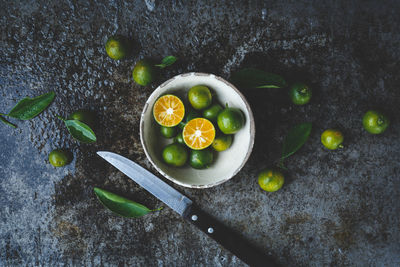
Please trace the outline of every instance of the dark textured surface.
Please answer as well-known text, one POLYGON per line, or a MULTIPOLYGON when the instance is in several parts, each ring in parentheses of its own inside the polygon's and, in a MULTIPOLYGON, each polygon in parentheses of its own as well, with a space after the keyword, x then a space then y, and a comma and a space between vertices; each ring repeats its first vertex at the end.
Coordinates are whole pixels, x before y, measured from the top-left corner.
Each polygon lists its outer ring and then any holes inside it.
POLYGON ((175 186, 205 209, 277 259, 283 266, 400 266, 400 145, 399 138, 400 92, 400 6, 398 1, 265 1, 208 1, 145 1, 95 1, 85 3, 64 1, 48 4, 44 1, 1 1, 0 86, 0 112, 8 112, 20 98, 54 90, 58 95, 50 108, 32 121, 18 122, 18 130, 0 123, 0 266, 71 265, 189 266, 243 266, 240 261, 168 209, 137 219, 124 219, 115 216, 101 206, 93 195, 93 186, 99 186, 152 207, 163 205, 94 154, 98 150, 110 150, 125 155, 152 170, 141 147, 139 137, 139 119, 143 104, 157 84, 176 74, 191 71, 209 72, 228 78, 232 71, 249 65, 282 74, 290 81, 300 80, 309 83, 315 91, 311 104, 297 108, 290 104, 285 90, 274 89, 242 90, 252 106, 256 121, 257 134, 253 154, 243 170, 229 182, 211 189, 196 191, 175 186), (273 164, 279 155, 283 137, 291 126, 304 121, 314 121, 314 127, 310 139, 302 149, 287 161, 287 182, 281 191, 271 194, 261 191, 255 176, 264 167, 273 164), (93 145, 82 145, 72 140, 56 114, 65 116, 79 108, 90 108, 98 114, 100 125, 97 130, 98 142, 93 145), (135 61, 145 56, 159 58, 170 54, 179 56, 179 63, 164 71, 158 81, 147 87, 136 86, 130 77, 135 61), (117 32, 136 40, 136 53, 129 59, 115 62, 105 55, 104 45, 108 37, 117 32), (362 114, 371 107, 379 107, 389 114, 392 120, 390 128, 382 136, 372 136, 361 129, 362 114), (319 137, 323 129, 339 126, 345 134, 345 150, 329 152, 320 145, 319 137), (55 169, 47 161, 48 152, 57 147, 68 147, 74 154, 74 161, 68 167, 55 169))

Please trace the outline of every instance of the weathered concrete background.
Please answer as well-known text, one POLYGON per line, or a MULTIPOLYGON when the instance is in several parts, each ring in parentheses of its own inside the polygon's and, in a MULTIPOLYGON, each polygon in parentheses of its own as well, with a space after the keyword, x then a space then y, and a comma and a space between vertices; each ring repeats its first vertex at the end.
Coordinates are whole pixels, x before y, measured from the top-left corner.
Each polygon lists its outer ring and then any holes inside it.
POLYGON ((0 124, 0 266, 61 265, 176 266, 243 266, 242 262, 184 221, 169 209, 137 219, 119 218, 103 208, 96 199, 92 190, 94 186, 99 186, 155 208, 162 204, 94 154, 98 150, 110 150, 127 156, 153 171, 142 150, 139 138, 139 117, 144 102, 159 83, 176 74, 191 71, 211 72, 228 79, 232 71, 249 65, 282 74, 290 81, 301 80, 313 86, 315 94, 312 103, 303 107, 294 107, 289 102, 285 90, 271 89, 248 90, 241 88, 251 104, 256 118, 257 136, 253 154, 243 170, 229 182, 208 190, 191 190, 176 186, 206 210, 288 266, 400 266, 400 144, 399 140, 400 90, 400 3, 396 1, 239 1, 97 1, 68 1, 1 1, 0 18, 1 37, 0 54, 0 112, 8 112, 19 99, 53 90, 57 93, 56 101, 42 115, 30 121, 18 123, 18 130, 0 124), (292 125, 305 121, 314 121, 314 129, 306 145, 286 162, 288 169, 287 182, 280 192, 269 194, 260 190, 255 176, 261 169, 274 163, 281 153, 282 138, 292 125), (82 145, 72 140, 56 114, 65 116, 79 108, 88 108, 97 112, 100 124, 97 130, 98 142, 93 145, 82 145), (136 61, 145 56, 160 58, 170 54, 179 56, 179 63, 164 72, 160 80, 147 87, 139 87, 131 80, 131 72, 136 61), (108 37, 117 32, 133 38, 138 44, 133 58, 115 62, 105 55, 104 45, 108 37), (379 107, 388 113, 393 121, 391 127, 382 136, 372 136, 362 129, 361 120, 363 113, 371 107, 379 107), (326 151, 319 142, 320 133, 328 127, 339 127, 344 131, 346 148, 340 151, 326 151), (47 161, 48 152, 57 147, 65 147, 73 151, 75 160, 68 167, 55 169, 47 161))

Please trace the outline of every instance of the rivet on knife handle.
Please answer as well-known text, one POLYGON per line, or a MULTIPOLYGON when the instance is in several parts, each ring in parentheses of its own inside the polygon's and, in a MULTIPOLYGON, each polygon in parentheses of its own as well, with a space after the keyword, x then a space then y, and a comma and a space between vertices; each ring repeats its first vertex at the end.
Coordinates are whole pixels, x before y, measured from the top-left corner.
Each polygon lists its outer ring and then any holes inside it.
POLYGON ((230 251, 247 264, 251 266, 278 266, 271 257, 267 255, 249 243, 239 235, 222 224, 206 213, 202 211, 196 206, 192 205, 189 211, 184 216, 185 219, 193 224, 224 247, 230 251))

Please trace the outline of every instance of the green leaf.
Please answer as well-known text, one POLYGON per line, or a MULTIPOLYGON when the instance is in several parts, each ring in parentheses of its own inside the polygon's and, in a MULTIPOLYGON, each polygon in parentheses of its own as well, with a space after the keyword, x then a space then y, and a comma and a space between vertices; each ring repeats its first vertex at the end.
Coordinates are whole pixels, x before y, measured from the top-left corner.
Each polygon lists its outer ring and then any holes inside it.
POLYGON ((281 76, 276 74, 264 72, 264 71, 252 68, 246 68, 232 74, 231 81, 236 85, 240 87, 251 88, 281 88, 286 87, 287 83, 281 76))
POLYGON ((286 158, 293 154, 302 147, 307 140, 311 132, 312 127, 312 123, 303 123, 293 127, 289 132, 284 141, 283 146, 282 159, 286 158))
POLYGON ((4 117, 0 116, 0 121, 14 128, 16 128, 18 127, 14 124, 5 119, 4 117))
POLYGON ((94 191, 99 200, 106 208, 120 216, 134 218, 140 217, 149 213, 153 211, 157 211, 162 209, 162 207, 158 209, 152 210, 148 209, 147 207, 143 205, 130 200, 112 193, 100 188, 94 187, 94 191))
POLYGON ((161 64, 154 65, 161 68, 164 68, 171 65, 176 62, 177 58, 174 56, 168 56, 164 58, 163 59, 161 64))
POLYGON ((55 96, 55 92, 50 92, 34 98, 32 98, 26 97, 18 102, 15 107, 11 110, 7 116, 15 118, 22 120, 27 120, 31 119, 35 117, 48 107, 53 100, 55 96))
POLYGON ((68 130, 73 137, 77 140, 84 143, 93 143, 97 141, 96 136, 92 129, 86 124, 78 120, 64 120, 64 122, 68 130))

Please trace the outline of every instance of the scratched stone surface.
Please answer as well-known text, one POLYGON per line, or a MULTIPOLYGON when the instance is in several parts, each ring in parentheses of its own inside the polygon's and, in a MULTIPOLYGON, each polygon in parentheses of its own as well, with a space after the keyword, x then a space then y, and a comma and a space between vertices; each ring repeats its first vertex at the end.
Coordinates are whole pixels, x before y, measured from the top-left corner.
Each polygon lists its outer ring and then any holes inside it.
POLYGON ((228 79, 232 72, 244 67, 254 67, 283 75, 289 82, 304 81, 314 88, 312 103, 301 107, 294 106, 289 102, 286 89, 240 89, 250 102, 256 121, 256 139, 253 153, 245 167, 230 181, 211 189, 195 190, 173 185, 207 211, 285 266, 400 266, 400 144, 399 140, 400 90, 400 5, 398 1, 200 1, 6 1, 2 0, 0 12, 0 113, 8 112, 21 97, 38 95, 53 90, 57 95, 53 104, 44 112, 31 121, 15 121, 17 129, 0 124, 0 266, 245 266, 240 260, 183 220, 169 208, 137 219, 120 218, 103 208, 93 193, 93 186, 105 188, 153 208, 163 204, 94 154, 99 150, 110 150, 126 156, 155 173, 141 147, 139 135, 139 121, 144 102, 158 84, 177 74, 192 71, 213 73, 228 79), (283 138, 291 126, 304 121, 313 121, 313 131, 305 146, 286 161, 286 184, 276 193, 264 193, 258 186, 256 176, 262 168, 275 164, 280 155, 283 138), (96 111, 99 125, 96 130, 98 142, 92 145, 81 144, 73 140, 56 115, 66 116, 80 107, 96 111), (164 70, 157 81, 146 87, 137 86, 130 77, 135 61, 145 57, 159 59, 167 55, 175 55, 180 58, 176 64, 164 70), (134 39, 135 50, 130 58, 118 62, 108 58, 104 48, 107 37, 117 33, 134 39), (391 117, 391 126, 383 135, 373 136, 364 131, 361 124, 362 115, 370 108, 381 108, 391 117), (345 148, 339 151, 326 151, 319 142, 321 131, 333 127, 341 128, 345 135, 345 148), (54 168, 47 161, 49 151, 61 147, 69 149, 74 155, 74 161, 66 167, 54 168))

